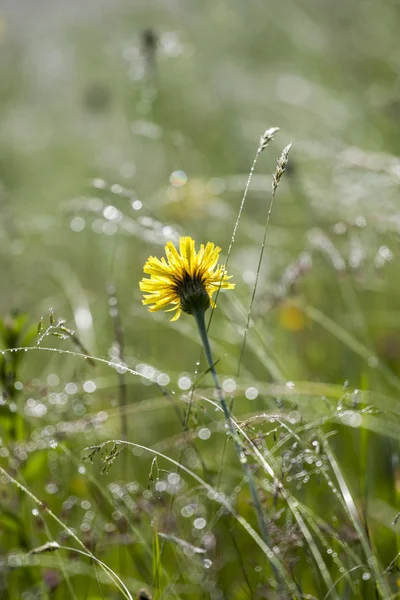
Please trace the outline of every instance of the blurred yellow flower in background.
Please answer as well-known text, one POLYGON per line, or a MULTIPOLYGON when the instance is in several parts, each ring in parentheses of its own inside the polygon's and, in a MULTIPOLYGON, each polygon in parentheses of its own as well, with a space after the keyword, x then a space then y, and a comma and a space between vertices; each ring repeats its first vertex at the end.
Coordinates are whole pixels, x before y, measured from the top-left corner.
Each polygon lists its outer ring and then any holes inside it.
POLYGON ((177 320, 182 312, 190 314, 199 309, 207 310, 209 306, 216 307, 211 297, 219 288, 234 289, 235 285, 228 282, 230 278, 227 274, 224 265, 217 265, 221 248, 208 241, 207 246, 201 245, 199 252, 196 252, 194 239, 188 237, 181 237, 179 243, 179 253, 172 242, 168 242, 165 247, 166 259, 150 256, 144 266, 144 272, 151 277, 143 278, 139 284, 141 290, 144 294, 143 304, 150 305, 149 311, 153 312, 163 309, 167 311, 176 311, 171 321, 177 320), (167 309, 169 305, 173 306, 167 309))
POLYGON ((305 315, 298 302, 292 299, 286 299, 281 305, 279 309, 279 321, 281 326, 287 330, 293 332, 299 332, 305 328, 306 322, 305 315))

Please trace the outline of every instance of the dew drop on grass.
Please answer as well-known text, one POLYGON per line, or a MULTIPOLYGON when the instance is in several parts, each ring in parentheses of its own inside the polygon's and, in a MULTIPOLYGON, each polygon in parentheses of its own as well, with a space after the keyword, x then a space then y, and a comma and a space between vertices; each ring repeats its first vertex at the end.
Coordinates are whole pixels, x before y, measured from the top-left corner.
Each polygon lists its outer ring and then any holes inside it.
POLYGON ((198 437, 202 440, 207 440, 210 438, 211 434, 210 430, 207 428, 201 428, 198 433, 198 437))
POLYGON ((59 376, 58 378, 57 374, 49 374, 47 377, 47 381, 48 385, 53 387, 58 385, 59 383, 59 376))
POLYGON ((162 386, 166 386, 169 384, 170 380, 169 376, 165 373, 160 373, 157 377, 156 381, 157 381, 158 384, 162 386))
POLYGON ((205 528, 207 523, 205 519, 200 517, 200 518, 195 519, 195 520, 193 524, 196 530, 204 529, 205 528))
POLYGON ((73 382, 70 382, 65 385, 65 392, 69 395, 73 395, 77 393, 78 389, 77 385, 73 382))
POLYGON ((209 568, 212 566, 212 561, 209 559, 204 559, 203 564, 204 568, 208 569, 209 568))
POLYGON ((112 185, 110 189, 112 193, 117 194, 115 195, 120 195, 123 191, 123 189, 121 185, 116 183, 112 185))
POLYGON ((89 380, 83 383, 83 390, 87 393, 93 393, 96 389, 96 385, 93 381, 89 380))
POLYGON ((236 389, 236 382, 231 378, 227 378, 223 383, 223 388, 226 393, 231 393, 235 391, 236 389))
POLYGON ((56 484, 52 483, 50 483, 45 486, 45 490, 47 493, 52 495, 57 493, 58 492, 58 488, 56 484))
POLYGON ((182 187, 186 184, 188 178, 185 172, 181 170, 177 170, 179 171, 174 171, 170 176, 170 182, 172 186, 177 188, 182 187))
POLYGON ((104 189, 107 185, 105 180, 100 178, 96 178, 92 180, 92 186, 96 188, 97 189, 104 189))
POLYGON ((177 485, 180 481, 180 475, 177 473, 169 473, 167 478, 169 483, 172 485, 177 485))
POLYGON ((160 481, 156 483, 155 488, 157 492, 163 492, 167 489, 167 485, 164 481, 160 481))
POLYGON ((245 395, 247 399, 252 400, 256 399, 258 396, 258 391, 256 387, 248 387, 245 392, 245 395))
POLYGON ((194 512, 193 507, 192 505, 187 505, 181 509, 181 514, 182 516, 187 518, 192 516, 194 512))
POLYGON ((365 572, 364 574, 363 572, 362 579, 365 581, 369 580, 371 578, 371 574, 367 572, 365 572))
POLYGON ((189 377, 185 375, 185 376, 180 377, 178 381, 178 387, 182 390, 186 391, 187 390, 191 387, 191 381, 190 377, 189 377))
POLYGON ((133 210, 137 211, 141 209, 142 207, 143 206, 141 201, 139 200, 133 200, 131 205, 133 210))
POLYGON ((8 558, 8 563, 10 567, 18 568, 19 567, 22 565, 22 559, 16 555, 15 554, 11 554, 8 558))
POLYGON ((83 231, 86 225, 85 221, 86 220, 81 217, 77 216, 71 219, 70 226, 71 230, 75 232, 79 232, 83 231))

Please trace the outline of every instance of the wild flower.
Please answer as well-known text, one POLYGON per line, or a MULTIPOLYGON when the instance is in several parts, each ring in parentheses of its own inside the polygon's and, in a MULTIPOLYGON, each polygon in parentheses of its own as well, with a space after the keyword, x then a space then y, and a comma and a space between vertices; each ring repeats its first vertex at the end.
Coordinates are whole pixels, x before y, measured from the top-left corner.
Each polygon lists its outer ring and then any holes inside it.
POLYGON ((165 247, 166 259, 150 256, 144 266, 144 272, 151 277, 143 278, 139 284, 141 290, 144 294, 143 304, 151 305, 148 311, 152 312, 164 309, 168 312, 176 311, 171 321, 177 320, 180 316, 182 311, 188 314, 193 314, 199 310, 207 310, 210 306, 215 307, 212 296, 219 288, 234 289, 235 285, 229 282, 230 276, 228 276, 224 266, 217 264, 221 248, 208 241, 205 247, 202 243, 198 253, 195 248, 195 241, 190 237, 181 237, 179 243, 179 253, 172 242, 168 242, 165 247))

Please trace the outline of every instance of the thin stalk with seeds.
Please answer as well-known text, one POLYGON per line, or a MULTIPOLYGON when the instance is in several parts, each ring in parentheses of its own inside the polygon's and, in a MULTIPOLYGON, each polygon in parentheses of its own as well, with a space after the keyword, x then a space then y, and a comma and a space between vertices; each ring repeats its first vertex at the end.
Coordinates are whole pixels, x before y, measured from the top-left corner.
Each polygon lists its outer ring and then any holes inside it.
MULTIPOLYGON (((256 291, 265 247, 267 233, 277 188, 280 180, 288 164, 288 155, 291 147, 290 143, 283 151, 277 162, 277 166, 273 175, 272 184, 272 193, 265 226, 264 233, 255 280, 254 284, 243 338, 238 361, 236 376, 238 378, 240 375, 240 371, 241 363, 246 343, 256 291)), ((220 475, 222 471, 222 464, 224 460, 226 445, 226 440, 224 440, 221 456, 218 483, 219 486, 220 475)), ((262 137, 259 148, 257 156, 265 148, 267 144, 262 147, 262 142, 263 138, 262 137)), ((234 397, 231 395, 229 408, 232 412, 234 400, 234 397)), ((268 133, 267 131, 264 136, 268 133)), ((211 319, 208 326, 210 325, 211 319)))
POLYGON ((249 308, 247 318, 243 339, 238 361, 238 371, 237 376, 240 376, 240 367, 246 343, 256 292, 265 248, 266 238, 273 206, 277 189, 281 178, 286 169, 288 162, 288 157, 292 143, 285 147, 277 162, 277 166, 273 175, 272 184, 272 194, 266 221, 257 269, 249 308))
MULTIPOLYGON (((257 150, 250 170, 237 216, 229 245, 225 262, 225 268, 227 268, 232 250, 236 237, 236 235, 247 196, 255 168, 260 154, 265 150, 267 146, 274 138, 281 128, 278 127, 271 127, 264 132, 261 136, 257 150)), ((209 331, 213 316, 214 308, 212 307, 210 316, 207 327, 207 331, 209 331)), ((214 300, 218 300, 219 291, 218 289, 214 300)))

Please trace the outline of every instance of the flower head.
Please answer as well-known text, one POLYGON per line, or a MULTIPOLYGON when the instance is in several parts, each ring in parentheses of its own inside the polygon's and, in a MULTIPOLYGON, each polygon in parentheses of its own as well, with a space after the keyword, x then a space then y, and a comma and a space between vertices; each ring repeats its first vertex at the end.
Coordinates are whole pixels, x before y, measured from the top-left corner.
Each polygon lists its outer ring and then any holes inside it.
POLYGON ((150 256, 144 266, 144 272, 151 277, 143 278, 139 284, 141 290, 144 294, 143 305, 151 304, 149 311, 153 312, 162 309, 176 312, 171 320, 174 321, 178 319, 182 311, 192 315, 195 310, 207 310, 209 306, 216 307, 211 297, 219 288, 232 289, 236 286, 228 281, 229 279, 224 266, 217 264, 221 249, 209 241, 206 246, 200 245, 200 251, 196 253, 194 240, 189 237, 181 237, 179 242, 180 254, 171 241, 165 245, 166 259, 150 256), (167 309, 170 304, 171 308, 167 309))

